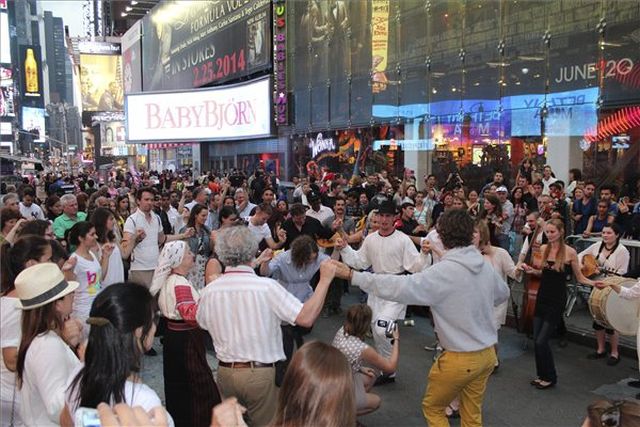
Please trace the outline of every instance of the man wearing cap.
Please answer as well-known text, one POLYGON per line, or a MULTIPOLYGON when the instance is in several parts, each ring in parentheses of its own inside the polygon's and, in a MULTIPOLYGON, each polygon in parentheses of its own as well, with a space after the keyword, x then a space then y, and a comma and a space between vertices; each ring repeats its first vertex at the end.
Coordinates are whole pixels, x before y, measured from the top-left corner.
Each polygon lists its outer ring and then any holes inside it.
POLYGON ((503 185, 496 189, 496 194, 501 204, 503 221, 499 231, 497 229, 495 234, 500 247, 508 251, 509 251, 510 242, 510 238, 509 236, 515 215, 515 211, 513 205, 509 199, 508 201, 508 189, 503 185))
MULTIPOLYGON (((361 247, 357 251, 348 246, 344 240, 340 239, 336 244, 344 263, 353 268, 363 271, 371 266, 374 273, 381 273, 402 275, 408 272, 419 272, 428 266, 431 258, 424 252, 418 252, 412 240, 405 234, 395 229, 394 224, 396 213, 395 204, 391 201, 382 201, 378 208, 379 229, 365 238, 361 247)), ((370 294, 367 302, 372 310, 372 332, 377 351, 385 358, 390 358, 393 347, 390 340, 385 333, 387 326, 392 322, 405 316, 406 308, 404 304, 383 299, 375 295, 370 294)), ((395 373, 382 376, 375 382, 382 384, 395 381, 395 373)))
POLYGON ((414 217, 415 207, 413 202, 406 201, 401 206, 401 216, 395 223, 395 228, 407 235, 413 241, 416 246, 420 246, 422 238, 426 236, 426 231, 425 226, 418 223, 414 217))
POLYGON ((331 220, 334 216, 333 210, 321 204, 321 199, 320 195, 316 192, 311 192, 307 195, 307 199, 311 207, 306 213, 307 216, 317 219, 320 223, 324 223, 331 220))

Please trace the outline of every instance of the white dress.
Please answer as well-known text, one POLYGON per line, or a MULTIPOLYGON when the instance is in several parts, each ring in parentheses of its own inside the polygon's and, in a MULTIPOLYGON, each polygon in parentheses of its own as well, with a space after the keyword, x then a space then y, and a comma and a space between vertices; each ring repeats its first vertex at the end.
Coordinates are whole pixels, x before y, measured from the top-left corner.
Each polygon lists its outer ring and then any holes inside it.
MULTIPOLYGON (((4 427, 10 425, 13 411, 13 426, 23 426, 20 415, 20 395, 19 391, 16 387, 16 374, 7 369, 3 359, 2 352, 0 352, 0 426, 4 427)), ((21 319, 22 311, 18 306, 18 298, 10 297, 5 297, 0 298, 0 348, 19 347, 21 335, 21 319)))

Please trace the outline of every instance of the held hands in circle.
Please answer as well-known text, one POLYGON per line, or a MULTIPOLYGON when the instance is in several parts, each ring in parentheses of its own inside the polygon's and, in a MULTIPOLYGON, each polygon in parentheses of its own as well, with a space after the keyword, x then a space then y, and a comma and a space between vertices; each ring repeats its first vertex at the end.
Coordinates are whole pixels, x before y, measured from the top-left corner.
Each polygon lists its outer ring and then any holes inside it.
POLYGON ((332 264, 334 264, 335 268, 335 277, 348 280, 351 278, 351 269, 345 264, 341 262, 335 260, 331 260, 332 264))

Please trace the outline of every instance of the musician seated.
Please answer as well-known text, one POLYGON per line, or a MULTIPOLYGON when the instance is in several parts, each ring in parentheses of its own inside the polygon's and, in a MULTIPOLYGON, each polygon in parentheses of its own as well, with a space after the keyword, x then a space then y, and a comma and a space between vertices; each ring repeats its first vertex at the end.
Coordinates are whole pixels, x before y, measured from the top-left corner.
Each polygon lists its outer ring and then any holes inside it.
MULTIPOLYGON (((600 242, 596 242, 577 255, 582 267, 583 274, 587 277, 614 275, 623 275, 627 273, 630 259, 630 254, 626 247, 619 242, 623 232, 617 224, 606 224, 602 230, 602 238, 600 242)), ((609 336, 611 351, 606 364, 613 366, 619 362, 618 344, 619 336, 618 332, 604 327, 594 321, 593 324, 597 341, 597 351, 586 356, 590 359, 600 359, 606 357, 606 335, 609 336)))

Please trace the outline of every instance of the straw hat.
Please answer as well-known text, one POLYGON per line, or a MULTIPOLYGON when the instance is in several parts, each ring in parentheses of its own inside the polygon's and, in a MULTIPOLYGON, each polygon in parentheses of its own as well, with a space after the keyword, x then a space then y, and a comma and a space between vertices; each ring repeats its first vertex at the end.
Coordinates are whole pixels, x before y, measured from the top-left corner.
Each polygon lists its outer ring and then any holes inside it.
POLYGON ((18 297, 20 301, 19 306, 24 310, 32 309, 43 306, 60 298, 72 292, 78 287, 79 283, 74 281, 66 281, 64 275, 56 264, 52 263, 42 263, 30 267, 22 271, 15 279, 15 286, 18 297))

